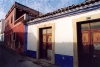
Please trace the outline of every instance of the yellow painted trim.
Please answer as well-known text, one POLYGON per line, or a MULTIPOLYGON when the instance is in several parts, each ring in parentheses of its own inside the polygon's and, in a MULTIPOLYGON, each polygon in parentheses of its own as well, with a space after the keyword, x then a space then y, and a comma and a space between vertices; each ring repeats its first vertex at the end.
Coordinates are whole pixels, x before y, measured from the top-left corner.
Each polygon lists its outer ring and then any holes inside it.
POLYGON ((78 67, 78 52, 77 48, 78 50, 77 46, 78 48, 77 44, 78 46, 77 41, 77 23, 81 23, 82 21, 86 21, 98 19, 100 18, 100 14, 93 14, 95 15, 84 16, 73 20, 72 24, 73 26, 73 42, 74 50, 73 48, 74 55, 74 59, 73 57, 74 61, 73 61, 74 65, 73 63, 74 67, 78 67), (90 17, 90 19, 87 19, 87 17, 90 17))
POLYGON ((39 59, 39 29, 41 28, 52 27, 52 60, 51 61, 43 60, 44 61, 54 64, 55 62, 55 49, 54 51, 55 45, 55 36, 54 38, 55 34, 55 24, 53 23, 48 23, 44 24, 40 24, 37 28, 37 59, 39 59))

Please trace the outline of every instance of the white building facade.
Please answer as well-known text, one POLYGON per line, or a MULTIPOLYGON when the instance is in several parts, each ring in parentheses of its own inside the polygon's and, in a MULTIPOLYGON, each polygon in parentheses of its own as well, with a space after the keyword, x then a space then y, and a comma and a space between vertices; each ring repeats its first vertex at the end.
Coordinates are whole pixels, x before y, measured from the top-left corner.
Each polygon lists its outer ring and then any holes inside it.
POLYGON ((3 42, 4 42, 4 34, 5 24, 4 26, 5 22, 4 24, 4 19, 1 19, 0 22, 0 41, 3 42))
POLYGON ((49 62, 50 63, 59 65, 63 67, 88 67, 92 64, 93 67, 98 66, 100 61, 95 58, 99 58, 100 50, 100 30, 99 31, 100 25, 100 2, 92 1, 88 1, 90 2, 86 2, 86 4, 82 5, 81 3, 81 6, 70 9, 69 10, 63 11, 60 13, 55 14, 47 16, 40 18, 34 19, 33 21, 29 21, 25 27, 26 32, 25 36, 26 42, 25 46, 26 48, 26 52, 28 55, 38 59, 40 59, 43 61, 49 62))

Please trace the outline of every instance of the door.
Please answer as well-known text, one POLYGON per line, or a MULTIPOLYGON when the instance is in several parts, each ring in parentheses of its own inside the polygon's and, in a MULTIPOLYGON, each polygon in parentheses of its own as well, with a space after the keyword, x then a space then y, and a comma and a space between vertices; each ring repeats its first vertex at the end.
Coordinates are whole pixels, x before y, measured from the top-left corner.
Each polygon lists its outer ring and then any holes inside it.
POLYGON ((45 28, 41 29, 42 34, 41 32, 40 36, 41 34, 40 38, 41 36, 40 40, 41 44, 40 42, 40 58, 43 59, 51 61, 52 51, 52 28, 45 28), (41 38, 42 38, 42 39, 41 40, 41 38))
POLYGON ((79 32, 79 34, 82 34, 78 36, 78 42, 79 40, 78 45, 78 49, 79 63, 79 67, 100 67, 100 22, 92 22, 88 23, 80 24, 79 28, 80 26, 81 28, 81 30, 77 32, 79 32))
POLYGON ((81 66, 79 67, 89 67, 91 63, 90 60, 91 60, 91 56, 90 55, 92 54, 91 50, 92 52, 91 48, 92 44, 91 46, 90 39, 90 32, 87 30, 83 31, 81 31, 81 39, 82 37, 81 41, 82 39, 81 43, 81 47, 78 48, 80 48, 79 55, 79 63, 81 63, 81 66))
POLYGON ((93 67, 100 67, 100 30, 95 30, 97 31, 93 31, 91 32, 92 36, 91 34, 92 39, 93 51, 93 56, 92 54, 93 59, 92 57, 93 61, 92 59, 93 67))

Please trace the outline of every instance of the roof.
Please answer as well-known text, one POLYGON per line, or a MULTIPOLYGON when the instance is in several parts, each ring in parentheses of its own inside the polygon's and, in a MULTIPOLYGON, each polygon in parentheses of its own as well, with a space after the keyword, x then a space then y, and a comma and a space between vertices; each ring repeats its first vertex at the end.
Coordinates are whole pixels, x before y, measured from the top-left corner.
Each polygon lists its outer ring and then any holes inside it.
POLYGON ((76 5, 73 4, 73 5, 63 8, 57 10, 52 12, 46 13, 48 14, 44 14, 38 17, 41 17, 39 18, 44 17, 56 14, 67 11, 73 9, 78 8, 76 7, 81 7, 87 5, 92 4, 96 2, 99 2, 100 0, 89 0, 91 1, 86 0, 86 1, 76 5))
POLYGON ((52 15, 56 14, 67 11, 72 9, 76 9, 75 8, 87 5, 92 4, 96 2, 100 1, 100 0, 92 0, 88 1, 86 0, 86 1, 76 5, 73 4, 73 5, 63 8, 57 10, 52 12, 50 12, 46 14, 44 14, 38 17, 40 18, 52 15))
POLYGON ((86 1, 76 5, 72 4, 74 5, 70 6, 56 10, 57 11, 50 12, 46 14, 44 14, 38 17, 39 18, 32 19, 28 22, 27 20, 28 24, 31 24, 32 21, 35 23, 33 24, 43 22, 43 21, 47 21, 47 19, 50 20, 59 18, 67 16, 70 16, 82 13, 92 11, 98 9, 100 9, 100 0, 92 0, 88 1, 86 0, 86 1))
POLYGON ((32 15, 34 16, 35 13, 36 15, 40 13, 40 12, 28 7, 17 2, 15 2, 6 15, 6 18, 14 8, 17 8, 27 12, 32 15))

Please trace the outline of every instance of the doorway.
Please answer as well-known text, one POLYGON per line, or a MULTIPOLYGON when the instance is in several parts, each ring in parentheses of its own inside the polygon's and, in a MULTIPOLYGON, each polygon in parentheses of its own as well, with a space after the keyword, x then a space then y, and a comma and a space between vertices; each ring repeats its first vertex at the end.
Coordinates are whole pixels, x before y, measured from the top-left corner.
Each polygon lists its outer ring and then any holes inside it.
POLYGON ((77 38, 78 42, 78 61, 79 67, 100 67, 100 21, 89 21, 91 22, 86 22, 78 23, 77 26, 77 32, 78 40, 77 38))
POLYGON ((45 28, 40 28, 39 31, 39 42, 40 40, 39 45, 39 59, 44 59, 50 61, 52 60, 52 27, 47 27, 45 28))

